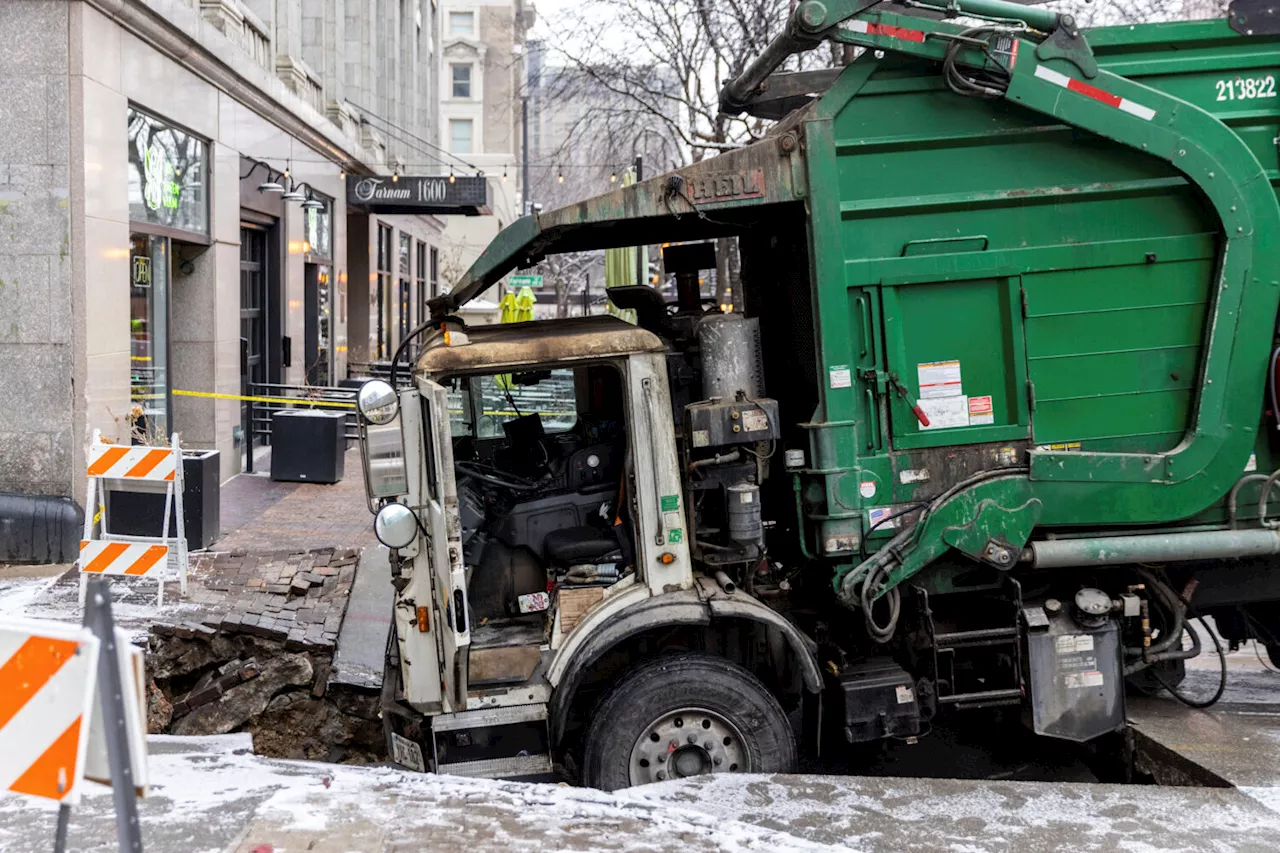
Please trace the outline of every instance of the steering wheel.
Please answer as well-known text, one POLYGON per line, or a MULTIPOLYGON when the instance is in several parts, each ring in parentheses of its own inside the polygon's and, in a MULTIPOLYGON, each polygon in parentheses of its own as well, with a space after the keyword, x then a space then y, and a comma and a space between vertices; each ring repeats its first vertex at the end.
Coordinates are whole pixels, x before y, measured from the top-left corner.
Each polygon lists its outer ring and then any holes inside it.
POLYGON ((540 487, 534 481, 501 470, 493 466, 471 461, 459 461, 454 464, 456 469, 463 474, 493 486, 521 492, 535 491, 540 487))

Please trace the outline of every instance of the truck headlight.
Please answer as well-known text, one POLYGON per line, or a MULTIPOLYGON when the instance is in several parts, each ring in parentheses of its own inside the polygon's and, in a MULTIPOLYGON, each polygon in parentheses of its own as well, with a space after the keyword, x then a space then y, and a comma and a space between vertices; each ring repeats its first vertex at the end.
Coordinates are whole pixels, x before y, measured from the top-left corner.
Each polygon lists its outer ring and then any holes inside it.
POLYGON ((368 423, 375 425, 385 425, 393 421, 398 413, 398 397, 394 389, 388 382, 376 379, 365 382, 360 388, 357 399, 357 408, 368 423))

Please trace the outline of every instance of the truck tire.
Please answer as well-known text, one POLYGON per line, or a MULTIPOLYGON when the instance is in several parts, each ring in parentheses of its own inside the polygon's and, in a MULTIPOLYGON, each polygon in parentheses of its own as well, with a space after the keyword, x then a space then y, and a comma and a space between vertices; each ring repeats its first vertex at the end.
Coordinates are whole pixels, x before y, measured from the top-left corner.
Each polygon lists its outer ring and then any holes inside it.
POLYGON ((775 773, 792 771, 796 764, 795 736, 781 705, 758 678, 739 665, 715 656, 697 653, 679 653, 643 663, 617 683, 596 706, 585 740, 582 780, 586 785, 608 791, 645 783, 715 772, 775 773))

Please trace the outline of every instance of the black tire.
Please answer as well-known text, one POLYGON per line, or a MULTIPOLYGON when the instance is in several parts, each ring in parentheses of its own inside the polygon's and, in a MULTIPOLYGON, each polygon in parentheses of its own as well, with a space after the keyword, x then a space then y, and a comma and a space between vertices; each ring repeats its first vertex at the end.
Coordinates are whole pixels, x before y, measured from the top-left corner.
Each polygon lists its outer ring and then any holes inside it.
POLYGON ((1280 669, 1280 644, 1274 644, 1266 646, 1267 655, 1274 666, 1280 669))
POLYGON ((793 771, 797 762, 795 736, 781 705, 759 679, 739 665, 708 654, 681 653, 645 662, 619 681, 596 706, 584 743, 582 781, 589 786, 609 791, 641 783, 707 772, 779 773, 793 771), (633 778, 633 761, 646 762, 648 739, 653 739, 655 756, 651 778, 633 778), (666 740, 656 735, 667 726, 679 726, 686 735, 666 740), (687 770, 698 767, 691 772, 680 772, 677 762, 687 770), (699 737, 703 744, 686 745, 699 737), (687 715, 689 728, 682 726, 687 715))

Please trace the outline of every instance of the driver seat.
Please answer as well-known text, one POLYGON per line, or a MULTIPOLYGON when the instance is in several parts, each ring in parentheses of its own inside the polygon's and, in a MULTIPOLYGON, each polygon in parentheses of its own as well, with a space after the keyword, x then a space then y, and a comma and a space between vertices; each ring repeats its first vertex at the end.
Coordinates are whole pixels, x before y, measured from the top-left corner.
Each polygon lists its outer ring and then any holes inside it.
POLYGON ((566 567, 582 564, 623 560, 623 551, 617 537, 610 531, 587 525, 557 529, 548 533, 544 540, 544 550, 550 563, 557 566, 566 567))

